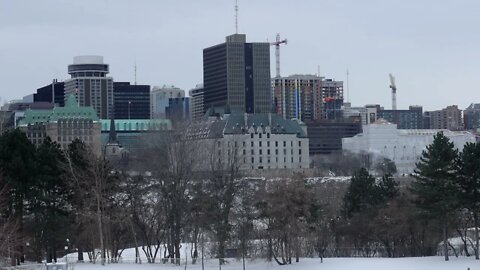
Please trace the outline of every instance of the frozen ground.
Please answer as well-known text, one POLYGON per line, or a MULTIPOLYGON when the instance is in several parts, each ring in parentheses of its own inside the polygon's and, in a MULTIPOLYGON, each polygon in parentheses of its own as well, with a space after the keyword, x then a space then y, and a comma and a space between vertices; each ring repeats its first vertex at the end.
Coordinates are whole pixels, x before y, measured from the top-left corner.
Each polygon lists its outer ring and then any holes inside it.
MULTIPOLYGON (((280 266, 273 262, 271 263, 259 260, 246 262, 246 270, 252 270, 270 269, 289 270, 293 269, 304 270, 355 270, 407 270, 411 269, 428 270, 480 270, 480 261, 476 261, 471 257, 452 258, 447 262, 443 261, 443 257, 422 257, 420 258, 326 258, 322 264, 319 259, 308 259, 310 258, 301 259, 300 263, 293 263, 292 265, 280 266)), ((125 264, 108 264, 104 267, 88 263, 74 265, 74 270, 125 270, 172 269, 185 269, 185 265, 179 266, 173 266, 169 264, 125 264)), ((242 269, 242 262, 233 260, 226 265, 222 265, 222 270, 231 270, 242 269)), ((208 261, 205 265, 205 269, 219 269, 218 265, 213 261, 208 261)), ((195 265, 187 265, 187 269, 202 269, 201 264, 199 263, 195 265)))

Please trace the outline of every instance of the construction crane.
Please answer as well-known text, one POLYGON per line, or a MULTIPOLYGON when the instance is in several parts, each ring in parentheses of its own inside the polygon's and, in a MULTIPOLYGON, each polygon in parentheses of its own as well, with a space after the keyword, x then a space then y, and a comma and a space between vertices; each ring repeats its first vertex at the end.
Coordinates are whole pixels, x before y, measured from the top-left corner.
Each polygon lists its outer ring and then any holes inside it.
POLYGON ((275 46, 275 50, 276 66, 276 77, 280 77, 280 45, 283 44, 287 45, 287 39, 281 40, 280 35, 278 32, 276 36, 276 41, 271 43, 270 44, 275 46))
POLYGON ((396 110, 397 109, 396 94, 397 88, 395 82, 395 78, 390 72, 389 76, 390 80, 390 86, 389 86, 392 90, 392 110, 396 110))

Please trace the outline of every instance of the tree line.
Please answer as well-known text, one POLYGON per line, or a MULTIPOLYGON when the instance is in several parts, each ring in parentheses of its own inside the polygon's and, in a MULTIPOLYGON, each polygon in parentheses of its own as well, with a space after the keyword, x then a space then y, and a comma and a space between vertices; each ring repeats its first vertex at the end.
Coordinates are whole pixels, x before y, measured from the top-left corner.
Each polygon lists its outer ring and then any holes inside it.
POLYGON ((180 264, 182 259, 188 259, 193 263, 204 257, 224 259, 229 256, 248 258, 265 258, 281 265, 299 261, 301 257, 366 256, 398 257, 436 255, 440 242, 447 260, 449 251, 448 237, 459 236, 465 244, 465 254, 469 254, 471 245, 478 260, 478 210, 480 186, 480 147, 476 144, 467 144, 460 153, 442 133, 436 135, 434 141, 422 154, 413 178, 394 178, 391 173, 395 172, 391 162, 385 160, 377 171, 382 175, 373 177, 370 169, 362 168, 355 170, 349 181, 326 180, 297 173, 285 174, 281 177, 269 179, 240 170, 241 153, 233 141, 228 144, 228 155, 218 156, 219 144, 216 140, 205 143, 187 139, 183 132, 170 132, 154 134, 144 140, 148 145, 127 164, 107 161, 104 157, 95 155, 80 141, 76 140, 65 150, 47 138, 39 147, 34 147, 20 130, 9 130, 0 137, 0 258, 11 258, 10 265, 20 264, 23 260, 53 262, 68 252, 77 251, 76 260, 87 260, 102 264, 119 262, 125 248, 134 248, 136 263, 165 263, 180 264), (476 239, 471 243, 467 233, 473 226, 476 239), (181 243, 190 243, 188 255, 181 243))

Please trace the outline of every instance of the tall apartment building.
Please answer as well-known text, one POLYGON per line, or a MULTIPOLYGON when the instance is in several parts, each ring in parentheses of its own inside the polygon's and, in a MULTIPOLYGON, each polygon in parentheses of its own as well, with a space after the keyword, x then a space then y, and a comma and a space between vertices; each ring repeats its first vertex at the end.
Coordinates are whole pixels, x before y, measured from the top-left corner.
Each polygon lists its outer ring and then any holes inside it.
POLYGON ((463 121, 465 129, 470 130, 478 130, 480 127, 480 104, 473 104, 473 103, 463 111, 463 121))
POLYGON ((166 111, 165 111, 169 104, 169 98, 176 98, 185 97, 185 91, 181 89, 174 86, 164 86, 163 87, 153 86, 151 93, 151 119, 166 119, 166 111))
POLYGON ((68 72, 71 76, 71 78, 65 81, 65 95, 66 99, 70 94, 75 94, 79 106, 89 106, 93 107, 97 114, 102 119, 109 119, 112 115, 114 111, 113 86, 113 77, 106 77, 109 72, 109 64, 104 64, 102 56, 75 56, 73 62, 73 64, 68 66, 68 72))
POLYGON ((256 43, 246 43, 246 34, 234 34, 226 37, 226 42, 207 48, 203 50, 204 92, 204 112, 211 107, 218 108, 224 108, 228 106, 233 112, 260 113, 267 113, 271 112, 271 108, 270 59, 270 44, 266 42, 256 43))
POLYGON ((380 119, 384 119, 391 123, 397 124, 398 129, 424 129, 423 120, 423 108, 420 106, 413 105, 415 106, 409 106, 409 110, 385 110, 378 105, 377 118, 380 119))
POLYGON ((201 119, 204 115, 204 91, 203 84, 200 84, 195 87, 197 88, 192 89, 189 91, 190 101, 190 107, 191 105, 190 112, 191 114, 190 119, 193 121, 197 121, 201 119))
POLYGON ((430 112, 430 129, 446 129, 454 131, 457 130, 463 130, 462 116, 462 112, 457 105, 452 105, 440 110, 430 112))
POLYGON ((114 119, 150 119, 150 85, 132 85, 128 82, 114 82, 114 119))
POLYGON ((341 108, 343 104, 343 82, 329 79, 313 75, 292 75, 287 77, 273 78, 272 81, 274 111, 286 119, 290 119, 295 118, 304 121, 313 121, 325 119, 336 119, 340 118, 341 112, 341 108))
POLYGON ((65 103, 65 95, 64 82, 58 82, 58 80, 54 79, 52 83, 46 86, 37 89, 37 91, 33 96, 33 102, 46 102, 53 103, 57 106, 63 107, 65 103))

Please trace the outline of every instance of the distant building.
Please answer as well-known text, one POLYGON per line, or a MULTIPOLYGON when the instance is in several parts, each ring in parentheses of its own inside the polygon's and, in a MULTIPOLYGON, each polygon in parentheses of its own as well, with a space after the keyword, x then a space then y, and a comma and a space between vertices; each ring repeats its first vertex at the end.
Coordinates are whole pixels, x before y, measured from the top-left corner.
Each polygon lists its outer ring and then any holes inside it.
POLYGON ((226 42, 207 48, 203 50, 204 94, 204 112, 210 108, 224 108, 228 105, 233 112, 246 113, 270 113, 272 105, 271 95, 270 72, 270 46, 269 42, 247 43, 245 34, 234 34, 226 37, 226 42))
POLYGON ((434 129, 438 129, 459 130, 464 130, 462 119, 462 112, 457 105, 452 105, 440 110, 430 112, 430 128, 434 129))
POLYGON ((55 79, 52 83, 46 86, 39 88, 36 93, 35 93, 33 98, 33 102, 44 102, 53 103, 57 106, 63 107, 65 103, 65 93, 64 84, 63 82, 59 82, 55 79))
POLYGON ((307 123, 307 132, 309 140, 309 147, 310 155, 321 155, 330 154, 342 150, 342 139, 352 137, 362 132, 362 125, 359 118, 350 118, 349 120, 341 121, 342 120, 330 121, 325 120, 316 122, 307 123))
POLYGON ((128 158, 128 150, 125 149, 119 142, 117 138, 117 135, 115 127, 115 120, 111 118, 110 123, 110 128, 108 141, 104 147, 104 156, 111 162, 115 164, 122 162, 126 163, 128 158))
POLYGON ((21 130, 25 132, 29 140, 36 146, 40 145, 48 136, 54 142, 58 143, 62 149, 67 149, 69 144, 76 139, 82 140, 86 145, 90 147, 95 154, 100 155, 101 151, 100 146, 100 123, 95 111, 90 107, 79 107, 74 96, 70 95, 64 107, 56 107, 51 110, 36 110, 28 109, 25 113, 25 118, 20 121, 18 125, 21 130))
MULTIPOLYGON (((201 122, 194 123, 187 132, 187 138, 198 140, 204 143, 205 150, 212 155, 213 159, 205 158, 203 162, 217 162, 222 165, 230 160, 236 160, 241 170, 295 169, 304 169, 309 168, 309 153, 308 139, 302 124, 294 120, 285 120, 280 116, 273 114, 224 114, 221 118, 211 117, 201 122)), ((203 164, 206 169, 213 164, 203 164)))
POLYGON ((172 86, 162 86, 164 87, 153 86, 151 93, 151 119, 166 119, 166 108, 168 107, 170 98, 176 98, 185 97, 185 91, 179 88, 172 86))
POLYGON ((150 85, 132 85, 128 82, 114 82, 114 90, 113 94, 114 98, 114 119, 150 119, 150 85))
POLYGON ((397 124, 399 129, 423 129, 423 110, 421 106, 409 106, 409 110, 387 110, 379 109, 377 113, 377 119, 384 119, 391 123, 397 124))
POLYGON ((340 118, 340 111, 343 104, 343 82, 337 81, 314 75, 293 75, 286 77, 280 77, 272 78, 272 83, 274 102, 274 110, 277 114, 281 115, 286 119, 290 119, 295 118, 305 122, 326 119, 336 119, 340 118))
MULTIPOLYGON (((136 151, 148 147, 149 136, 156 133, 168 131, 172 129, 171 121, 167 119, 119 119, 115 120, 114 119, 116 140, 123 148, 131 154, 135 154, 136 151)), ((111 139, 111 128, 112 121, 107 119, 101 119, 101 139, 102 147, 104 150, 111 139)))
POLYGON ((186 122, 190 121, 190 97, 180 97, 176 98, 170 98, 169 101, 169 105, 166 109, 166 115, 167 119, 170 119, 173 123, 186 122))
POLYGON ((351 103, 344 103, 344 105, 342 108, 342 115, 344 119, 351 119, 360 118, 361 124, 364 125, 376 122, 377 118, 377 106, 373 106, 367 105, 363 107, 351 107, 351 103))
POLYGON ((342 141, 342 149, 355 153, 365 153, 372 154, 377 158, 387 158, 393 161, 396 165, 398 172, 402 174, 409 174, 414 172, 415 166, 419 159, 423 150, 433 142, 433 136, 439 132, 443 132, 445 136, 449 138, 454 143, 455 147, 461 151, 467 142, 475 142, 475 136, 469 132, 461 131, 456 131, 433 129, 413 129, 405 130, 397 129, 397 125, 384 121, 380 121, 369 125, 364 125, 362 133, 350 138, 344 138, 342 141))
POLYGON ((463 111, 463 118, 464 126, 466 130, 470 130, 479 131, 480 127, 480 104, 473 104, 473 102, 470 106, 463 111))
POLYGON ((203 103, 204 95, 204 91, 203 84, 198 84, 195 88, 190 90, 189 92, 190 98, 190 107, 191 105, 190 111, 191 115, 190 119, 193 121, 197 121, 201 119, 204 115, 204 101, 203 103))
POLYGON ((64 82, 66 99, 70 95, 74 94, 80 107, 93 107, 100 119, 110 119, 114 111, 113 108, 114 104, 113 95, 113 77, 106 77, 109 72, 109 64, 104 64, 102 56, 75 56, 72 64, 68 66, 68 72, 72 77, 64 82))

